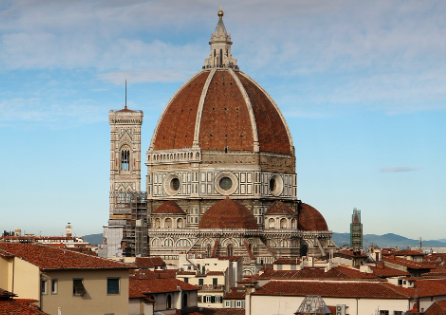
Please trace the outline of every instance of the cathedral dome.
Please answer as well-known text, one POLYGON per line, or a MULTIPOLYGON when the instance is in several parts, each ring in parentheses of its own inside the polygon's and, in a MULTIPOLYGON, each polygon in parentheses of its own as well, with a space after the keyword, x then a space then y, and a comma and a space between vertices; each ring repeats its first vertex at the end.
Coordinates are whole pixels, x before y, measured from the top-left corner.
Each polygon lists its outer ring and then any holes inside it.
POLYGON ((245 206, 238 202, 228 198, 219 201, 210 207, 202 217, 199 224, 199 228, 204 229, 258 229, 256 220, 250 211, 245 206))
POLYGON ((222 19, 224 13, 220 10, 218 24, 210 39, 211 52, 202 69, 179 88, 166 106, 156 126, 149 150, 173 150, 189 148, 217 151, 232 152, 243 151, 276 153, 290 155, 294 155, 293 145, 291 135, 286 122, 276 103, 261 86, 238 68, 236 59, 231 56, 231 37, 227 32, 222 19))
POLYGON ((298 230, 307 231, 328 231, 328 227, 325 219, 319 211, 313 207, 309 205, 304 203, 300 203, 299 205, 298 226, 298 230))
POLYGON ((267 152, 286 154, 292 154, 292 139, 285 120, 277 106, 269 95, 253 80, 243 72, 227 68, 213 68, 200 71, 182 86, 175 94, 164 110, 158 122, 150 147, 155 150, 166 150, 190 148, 194 147, 203 150, 236 151, 267 152))

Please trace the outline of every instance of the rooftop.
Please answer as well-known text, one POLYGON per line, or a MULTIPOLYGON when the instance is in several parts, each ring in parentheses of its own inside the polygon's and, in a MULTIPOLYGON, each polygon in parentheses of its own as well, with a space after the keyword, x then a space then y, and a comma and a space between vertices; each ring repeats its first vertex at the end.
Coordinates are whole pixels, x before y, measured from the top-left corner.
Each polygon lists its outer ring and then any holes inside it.
POLYGON ((131 269, 131 266, 121 263, 89 255, 51 246, 43 245, 36 243, 0 243, 0 250, 14 256, 26 261, 38 267, 42 270, 64 270, 69 269, 73 270, 92 269, 131 269))

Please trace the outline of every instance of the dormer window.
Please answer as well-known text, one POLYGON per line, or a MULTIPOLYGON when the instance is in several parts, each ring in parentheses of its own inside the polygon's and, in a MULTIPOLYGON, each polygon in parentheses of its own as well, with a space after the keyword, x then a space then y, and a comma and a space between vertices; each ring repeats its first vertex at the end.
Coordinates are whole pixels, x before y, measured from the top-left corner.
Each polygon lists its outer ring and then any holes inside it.
POLYGON ((129 171, 130 152, 128 150, 124 150, 122 151, 121 152, 121 170, 124 171, 129 171))

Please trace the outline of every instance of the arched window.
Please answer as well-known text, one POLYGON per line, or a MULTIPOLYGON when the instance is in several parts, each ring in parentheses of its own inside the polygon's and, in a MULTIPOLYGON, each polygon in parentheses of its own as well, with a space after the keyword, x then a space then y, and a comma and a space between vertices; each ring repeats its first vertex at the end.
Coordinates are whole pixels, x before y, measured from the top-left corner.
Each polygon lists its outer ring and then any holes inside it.
POLYGON ((297 228, 297 224, 295 223, 297 223, 296 219, 292 219, 292 228, 297 228))
POLYGON ((122 151, 121 152, 121 170, 124 171, 129 171, 129 167, 130 163, 129 164, 130 158, 130 151, 128 150, 124 150, 122 151))
POLYGON ((182 306, 183 308, 188 306, 188 297, 187 293, 183 293, 182 298, 182 306))
POLYGON ((172 307, 172 298, 170 294, 168 296, 167 294, 166 303, 166 309, 171 309, 172 307))
POLYGON ((160 226, 160 219, 158 218, 155 219, 155 225, 154 223, 156 229, 157 227, 159 230, 160 226))
POLYGON ((172 219, 168 218, 166 220, 165 218, 164 224, 164 228, 172 228, 172 219))
POLYGON ((268 222, 269 222, 269 227, 270 229, 274 229, 275 225, 275 220, 271 218, 270 218, 268 222))
POLYGON ((283 229, 287 228, 287 220, 284 218, 283 217, 280 221, 280 228, 283 229))
POLYGON ((300 250, 300 254, 301 258, 303 256, 307 256, 308 248, 307 244, 302 244, 300 250))
POLYGON ((179 218, 177 221, 177 228, 183 228, 183 219, 179 218))
POLYGON ((210 244, 209 243, 206 247, 206 253, 207 257, 211 257, 212 255, 212 248, 210 244))
POLYGON ((232 244, 228 244, 227 247, 227 256, 233 256, 233 246, 232 244))
POLYGON ((125 193, 122 191, 120 191, 119 194, 119 199, 118 203, 125 203, 125 193))

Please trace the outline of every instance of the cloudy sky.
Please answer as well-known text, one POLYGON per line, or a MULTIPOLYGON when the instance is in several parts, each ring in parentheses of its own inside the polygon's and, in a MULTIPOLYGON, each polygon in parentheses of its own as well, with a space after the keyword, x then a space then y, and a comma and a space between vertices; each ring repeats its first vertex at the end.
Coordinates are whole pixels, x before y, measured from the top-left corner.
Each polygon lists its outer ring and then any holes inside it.
POLYGON ((361 209, 365 233, 383 234, 391 232, 412 238, 434 239, 445 238, 446 208, 446 2, 409 0, 323 0, 229 1, 220 2, 205 0, 174 1, 68 0, 0 0, 0 163, 0 231, 20 228, 28 233, 47 235, 61 235, 68 220, 78 235, 102 232, 102 226, 107 224, 109 184, 109 135, 108 110, 122 108, 124 104, 124 79, 128 80, 128 103, 130 108, 144 110, 143 151, 147 150, 155 124, 165 104, 182 83, 199 70, 209 53, 208 42, 218 20, 217 11, 223 5, 225 25, 234 42, 232 51, 241 69, 262 85, 278 103, 290 126, 296 148, 299 199, 317 208, 325 217, 330 228, 336 232, 348 232, 353 208, 361 209))

